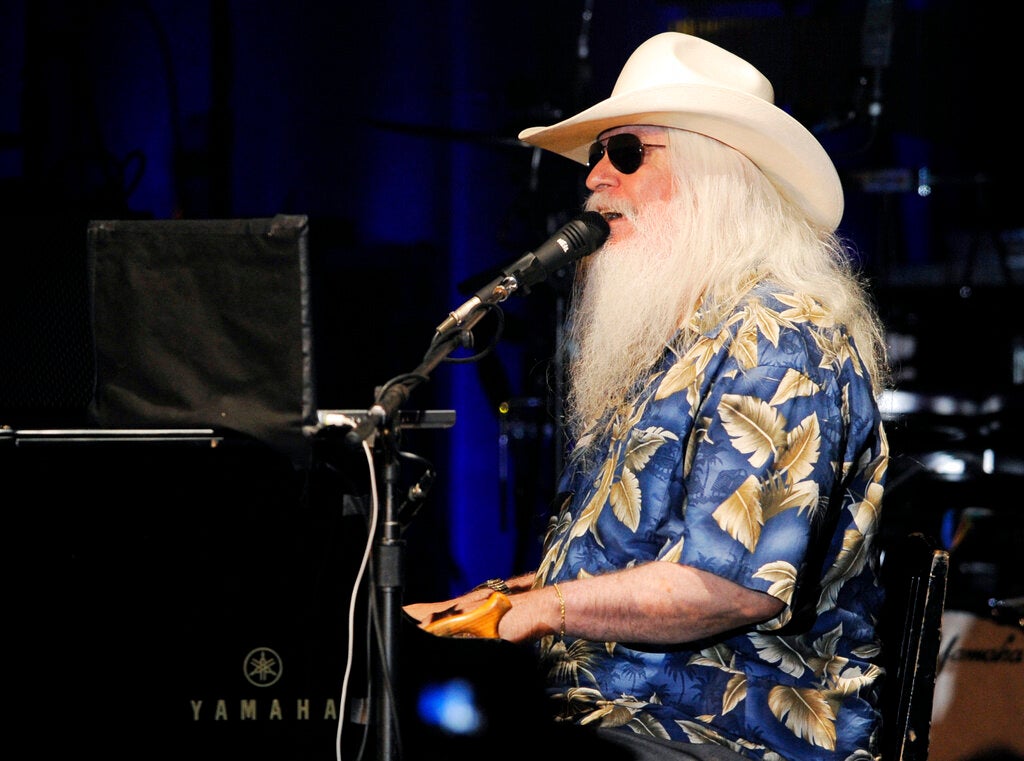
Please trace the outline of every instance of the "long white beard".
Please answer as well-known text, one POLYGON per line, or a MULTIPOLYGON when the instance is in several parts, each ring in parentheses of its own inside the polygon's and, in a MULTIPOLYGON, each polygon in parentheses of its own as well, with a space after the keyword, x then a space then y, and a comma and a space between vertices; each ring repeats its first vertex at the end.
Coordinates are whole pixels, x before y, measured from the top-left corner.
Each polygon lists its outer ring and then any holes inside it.
MULTIPOLYGON (((602 416, 609 409, 632 400, 638 385, 662 356, 668 341, 691 314, 709 276, 702 254, 689 250, 687 228, 691 213, 680 200, 647 206, 640 217, 630 209, 618 209, 632 220, 635 231, 623 242, 611 238, 598 253, 588 258, 580 274, 584 279, 570 314, 569 341, 569 416, 576 433, 602 416)), ((593 208, 598 198, 589 199, 587 208, 593 208)))

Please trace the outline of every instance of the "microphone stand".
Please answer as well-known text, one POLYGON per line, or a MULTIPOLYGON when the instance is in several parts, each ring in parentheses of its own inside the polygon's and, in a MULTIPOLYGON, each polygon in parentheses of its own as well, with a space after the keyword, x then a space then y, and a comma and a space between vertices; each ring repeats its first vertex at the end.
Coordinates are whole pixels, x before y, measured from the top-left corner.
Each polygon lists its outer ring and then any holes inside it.
POLYGON ((345 435, 349 446, 359 446, 374 432, 380 434, 377 446, 385 453, 381 469, 386 487, 376 559, 377 597, 381 625, 379 664, 381 689, 378 698, 378 760, 397 761, 396 744, 400 738, 395 723, 397 708, 392 702, 397 694, 397 636, 401 613, 402 559, 399 521, 394 506, 394 492, 398 481, 395 436, 395 414, 414 389, 429 378, 431 372, 459 346, 471 346, 470 331, 486 313, 517 291, 544 280, 551 272, 596 250, 609 235, 609 224, 599 212, 589 210, 565 225, 537 249, 522 256, 493 281, 456 309, 436 328, 434 337, 421 363, 411 372, 394 378, 381 388, 373 405, 359 423, 345 435))
POLYGON ((404 543, 400 537, 401 530, 397 518, 395 495, 399 470, 393 421, 389 416, 388 424, 382 427, 380 449, 385 453, 382 468, 384 480, 384 508, 380 515, 377 544, 374 555, 374 577, 376 585, 369 593, 375 594, 380 626, 377 668, 379 687, 376 694, 378 759, 400 759, 399 729, 397 718, 397 660, 402 594, 404 583, 404 543))
POLYGON ((380 625, 377 670, 379 688, 374 705, 377 713, 377 760, 382 761, 399 761, 400 741, 396 700, 399 692, 398 637, 400 632, 402 593, 404 585, 404 550, 396 498, 399 476, 397 435, 400 428, 410 426, 409 421, 404 424, 398 411, 414 389, 429 378, 431 372, 460 345, 468 345, 464 338, 486 312, 485 304, 503 301, 515 288, 514 284, 506 291, 498 292, 455 317, 453 313, 446 322, 455 321, 455 326, 438 330, 422 362, 412 372, 397 377, 381 388, 375 403, 359 423, 346 434, 345 441, 349 446, 357 446, 376 433, 374 452, 384 453, 378 467, 383 479, 383 506, 379 514, 378 537, 375 547, 374 566, 375 589, 369 590, 376 604, 380 625))

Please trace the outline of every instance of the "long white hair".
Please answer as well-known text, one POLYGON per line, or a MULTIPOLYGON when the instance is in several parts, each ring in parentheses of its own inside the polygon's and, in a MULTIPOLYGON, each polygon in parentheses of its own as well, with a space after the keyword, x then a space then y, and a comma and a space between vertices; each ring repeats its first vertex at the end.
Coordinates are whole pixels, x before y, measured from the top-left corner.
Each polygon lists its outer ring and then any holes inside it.
POLYGON ((598 191, 587 200, 586 208, 611 207, 630 218, 635 233, 620 243, 612 237, 598 253, 580 262, 568 317, 565 347, 569 369, 567 411, 570 430, 577 435, 607 411, 632 402, 648 371, 659 361, 676 328, 689 324, 699 307, 702 314, 721 315, 734 308, 749 288, 752 276, 818 301, 853 338, 878 394, 888 381, 883 327, 845 242, 836 234, 812 224, 749 159, 728 146, 696 133, 669 129, 666 134, 675 191, 670 202, 654 202, 638 209, 617 207, 598 191))

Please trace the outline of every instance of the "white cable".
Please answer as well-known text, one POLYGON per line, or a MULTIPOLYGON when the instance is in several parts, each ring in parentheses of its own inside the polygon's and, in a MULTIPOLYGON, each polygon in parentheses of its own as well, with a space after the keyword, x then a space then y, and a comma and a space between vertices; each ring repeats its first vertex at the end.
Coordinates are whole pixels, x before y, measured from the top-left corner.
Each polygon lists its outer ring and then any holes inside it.
MULTIPOLYGON (((364 440, 362 445, 368 464, 371 493, 371 510, 366 547, 354 582, 350 599, 348 623, 347 655, 339 706, 338 724, 336 738, 336 758, 341 761, 342 747, 341 743, 343 726, 345 722, 347 693, 353 658, 354 625, 355 609, 359 588, 368 563, 373 545, 377 522, 378 502, 373 457, 369 444, 364 440)), ((357 427, 356 421, 345 417, 344 423, 353 427, 357 427)))

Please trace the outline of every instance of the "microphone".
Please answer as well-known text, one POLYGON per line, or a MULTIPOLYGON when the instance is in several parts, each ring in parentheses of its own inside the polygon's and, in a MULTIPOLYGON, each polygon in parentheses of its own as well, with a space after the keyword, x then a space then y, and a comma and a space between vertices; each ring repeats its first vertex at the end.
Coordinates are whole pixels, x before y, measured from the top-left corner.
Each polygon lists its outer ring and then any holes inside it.
POLYGON ((435 329, 438 335, 460 325, 481 305, 500 303, 519 288, 527 288, 546 279, 550 274, 594 251, 601 246, 608 237, 610 229, 608 223, 600 213, 589 210, 565 225, 534 251, 528 253, 502 270, 502 275, 480 290, 471 298, 455 310, 435 329))

